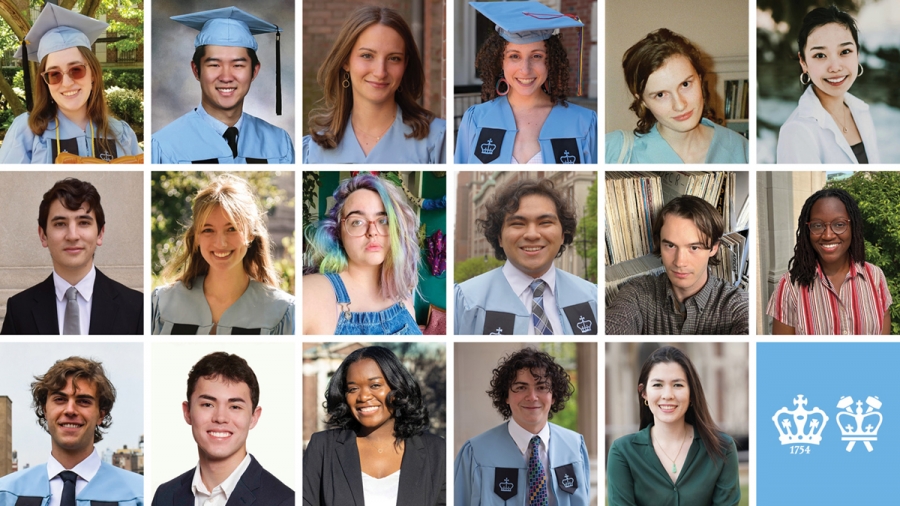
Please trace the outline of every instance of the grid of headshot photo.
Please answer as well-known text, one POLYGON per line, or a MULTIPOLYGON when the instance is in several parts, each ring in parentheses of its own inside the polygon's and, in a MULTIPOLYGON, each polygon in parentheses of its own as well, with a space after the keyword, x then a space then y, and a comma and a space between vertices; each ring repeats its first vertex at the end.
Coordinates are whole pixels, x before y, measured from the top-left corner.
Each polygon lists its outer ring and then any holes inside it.
POLYGON ((0 0, 0 506, 768 506, 896 503, 888 464, 898 443, 900 396, 885 388, 900 342, 900 185, 900 24, 900 0, 259 0, 0 0), (279 164, 272 169, 220 170, 218 164, 279 164), (574 167, 544 172, 519 165, 566 164, 574 167))

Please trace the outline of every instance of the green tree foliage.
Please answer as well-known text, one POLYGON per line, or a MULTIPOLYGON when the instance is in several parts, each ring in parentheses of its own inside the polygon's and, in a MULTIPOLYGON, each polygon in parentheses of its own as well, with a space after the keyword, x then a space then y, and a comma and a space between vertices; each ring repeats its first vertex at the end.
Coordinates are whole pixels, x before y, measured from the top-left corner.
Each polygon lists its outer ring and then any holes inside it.
POLYGON ((900 333, 900 260, 900 173, 886 171, 884 172, 858 172, 848 179, 830 182, 827 187, 844 189, 852 195, 859 205, 863 220, 866 255, 866 260, 882 269, 894 301, 890 308, 893 335, 900 333))
POLYGON ((143 42, 144 11, 142 1, 126 0, 103 0, 97 12, 107 14, 107 21, 110 25, 108 32, 127 37, 126 39, 109 44, 108 47, 117 49, 119 51, 129 51, 136 50, 143 42), (126 23, 121 20, 127 20, 131 23, 126 23))
POLYGON ((592 185, 589 187, 586 205, 583 218, 579 221, 574 242, 572 246, 576 249, 578 256, 587 261, 587 266, 586 278, 596 283, 598 271, 597 269, 598 255, 598 205, 597 201, 598 181, 596 178, 592 185))
POLYGON ((455 264, 454 273, 454 283, 460 283, 498 267, 502 266, 504 262, 491 256, 481 257, 477 256, 455 264))
MULTIPOLYGON (((191 206, 194 195, 208 184, 220 172, 199 172, 153 171, 151 177, 151 267, 154 287, 159 282, 158 278, 164 268, 173 258, 182 243, 181 237, 185 229, 191 222, 191 206)), ((275 179, 278 173, 268 172, 231 172, 247 180, 256 191, 264 209, 271 213, 276 206, 285 200, 285 192, 276 186, 275 179)), ((293 266, 294 241, 291 237, 285 244, 285 253, 291 257, 286 262, 276 258, 275 267, 282 279, 282 287, 293 294, 294 271, 293 266)))

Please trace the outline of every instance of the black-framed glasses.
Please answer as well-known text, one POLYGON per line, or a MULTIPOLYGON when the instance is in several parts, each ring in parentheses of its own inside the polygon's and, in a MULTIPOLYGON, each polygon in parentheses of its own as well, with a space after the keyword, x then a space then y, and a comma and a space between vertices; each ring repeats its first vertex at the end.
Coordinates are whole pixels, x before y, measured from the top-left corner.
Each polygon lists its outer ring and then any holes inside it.
POLYGON ((85 64, 76 64, 69 67, 67 71, 63 71, 56 69, 43 72, 40 74, 48 85, 56 85, 63 81, 63 75, 68 75, 73 80, 84 78, 87 72, 85 64))
POLYGON ((825 232, 826 227, 830 227, 833 233, 837 235, 840 235, 844 233, 849 229, 850 221, 841 219, 830 222, 821 222, 817 221, 813 222, 806 222, 811 234, 817 236, 821 235, 825 232))
POLYGON ((381 216, 373 220, 368 220, 358 216, 352 216, 341 219, 341 223, 343 224, 348 235, 356 237, 366 235, 370 225, 374 223, 377 234, 384 236, 388 235, 389 223, 387 216, 381 216))

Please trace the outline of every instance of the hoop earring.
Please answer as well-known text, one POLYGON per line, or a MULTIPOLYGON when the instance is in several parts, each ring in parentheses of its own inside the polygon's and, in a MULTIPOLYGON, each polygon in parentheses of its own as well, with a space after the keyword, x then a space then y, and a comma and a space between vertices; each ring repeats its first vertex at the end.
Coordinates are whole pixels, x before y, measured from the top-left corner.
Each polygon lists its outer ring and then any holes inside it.
POLYGON ((348 71, 341 83, 342 87, 345 89, 350 87, 350 75, 348 71))
POLYGON ((545 81, 541 86, 541 90, 545 92, 547 95, 551 95, 550 88, 548 81, 545 81))
POLYGON ((500 77, 495 86, 495 90, 498 96, 504 96, 509 93, 510 89, 508 82, 506 81, 504 77, 500 77), (501 85, 503 89, 501 91, 501 85))
POLYGON ((811 82, 811 78, 807 72, 803 72, 800 76, 800 81, 803 86, 807 85, 811 82), (806 81, 805 82, 803 78, 805 76, 807 77, 806 81))
POLYGON ((864 72, 864 69, 861 64, 862 63, 858 64, 859 70, 857 77, 860 76, 862 76, 864 72))
POLYGON ((647 399, 644 399, 644 402, 645 406, 649 406, 649 403, 647 399))

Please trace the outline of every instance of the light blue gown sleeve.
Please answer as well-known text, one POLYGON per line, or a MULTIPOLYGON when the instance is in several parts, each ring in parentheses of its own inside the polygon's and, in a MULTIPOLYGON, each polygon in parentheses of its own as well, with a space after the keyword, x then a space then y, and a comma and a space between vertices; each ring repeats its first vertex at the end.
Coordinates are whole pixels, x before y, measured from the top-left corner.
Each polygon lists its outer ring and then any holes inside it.
POLYGON ((466 442, 455 459, 454 486, 454 506, 480 506, 481 502, 481 474, 477 464, 474 460, 474 451, 470 442, 466 442))
POLYGON ((431 128, 436 131, 429 133, 434 138, 436 157, 432 156, 432 159, 428 162, 442 164, 446 163, 446 121, 437 119, 432 121, 431 128))
POLYGON ((472 106, 465 112, 460 125, 455 150, 454 162, 460 164, 464 164, 468 163, 469 156, 471 155, 469 147, 475 142, 475 136, 477 129, 473 121, 473 111, 476 106, 472 106))
POLYGON ((151 163, 156 164, 167 164, 174 163, 170 158, 166 156, 160 144, 155 137, 151 137, 151 163))
POLYGON ((120 156, 131 156, 143 153, 139 146, 137 137, 134 131, 130 125, 124 121, 118 120, 117 122, 122 131, 118 137, 118 141, 121 145, 123 152, 120 156))
POLYGON ((4 140, 0 149, 0 164, 28 164, 32 163, 32 150, 35 136, 28 126, 28 113, 24 113, 16 117, 8 130, 4 140))
POLYGON ((615 130, 617 131, 610 132, 605 135, 605 164, 617 164, 624 142, 624 133, 620 130, 615 130))
POLYGON ((592 112, 592 119, 589 130, 587 139, 588 145, 588 149, 591 159, 590 163, 594 164, 599 163, 598 154, 598 132, 597 127, 598 121, 596 112, 592 112))
POLYGON ((295 303, 292 301, 285 312, 284 316, 272 331, 272 335, 295 335, 295 303))
POLYGON ((471 328, 471 322, 465 320, 468 320, 468 304, 464 293, 460 285, 458 283, 454 288, 455 295, 454 326, 454 335, 463 335, 474 334, 471 328))
POLYGON ((310 143, 313 142, 310 135, 306 135, 302 137, 302 163, 305 164, 311 163, 308 161, 309 155, 309 151, 310 143))

